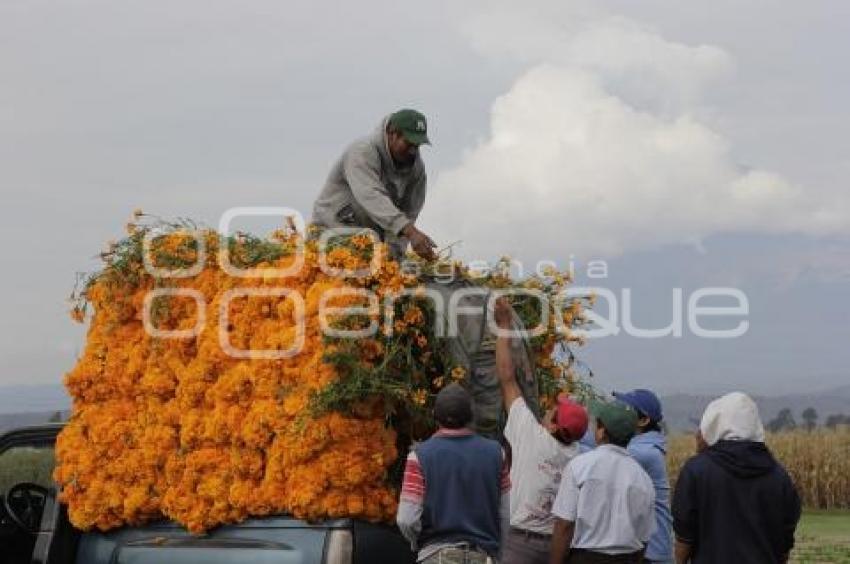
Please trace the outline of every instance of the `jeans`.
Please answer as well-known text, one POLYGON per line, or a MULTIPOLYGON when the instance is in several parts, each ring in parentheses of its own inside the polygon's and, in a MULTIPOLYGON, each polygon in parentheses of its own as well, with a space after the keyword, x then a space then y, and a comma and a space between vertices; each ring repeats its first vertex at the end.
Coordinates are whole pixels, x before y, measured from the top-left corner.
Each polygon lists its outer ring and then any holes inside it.
POLYGON ((550 552, 551 538, 527 533, 517 529, 511 528, 504 543, 500 563, 503 564, 548 564, 550 552))
POLYGON ((486 554, 469 548, 460 548, 448 547, 442 549, 422 560, 420 564, 495 564, 494 560, 486 554))

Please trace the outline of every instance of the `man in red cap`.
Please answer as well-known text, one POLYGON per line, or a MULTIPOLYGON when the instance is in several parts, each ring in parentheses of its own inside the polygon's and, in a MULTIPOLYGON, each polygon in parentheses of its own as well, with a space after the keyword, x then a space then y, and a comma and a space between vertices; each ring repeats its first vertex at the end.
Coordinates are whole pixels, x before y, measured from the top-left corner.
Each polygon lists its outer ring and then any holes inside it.
MULTIPOLYGON (((551 511, 552 505, 559 488, 562 471, 569 461, 580 453, 579 440, 587 430, 588 416, 585 408, 562 395, 557 399, 557 405, 546 413, 540 423, 527 406, 516 380, 510 352, 511 338, 498 336, 496 347, 496 363, 505 409, 508 415, 504 434, 512 449, 510 513, 510 530, 503 544, 501 564, 545 564, 549 561, 550 547, 554 521, 551 511)), ((506 299, 500 297, 495 306, 495 319, 500 329, 511 330, 513 311, 506 299)))

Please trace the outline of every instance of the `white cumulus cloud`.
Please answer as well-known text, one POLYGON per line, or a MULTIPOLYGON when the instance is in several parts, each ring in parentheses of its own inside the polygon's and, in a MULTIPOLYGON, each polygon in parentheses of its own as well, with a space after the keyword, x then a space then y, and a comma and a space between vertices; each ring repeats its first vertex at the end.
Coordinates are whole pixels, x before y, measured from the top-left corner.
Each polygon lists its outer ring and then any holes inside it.
POLYGON ((847 201, 824 202, 807 197, 806 190, 771 172, 748 168, 737 162, 729 142, 699 118, 702 94, 716 81, 733 73, 734 59, 722 49, 707 45, 690 46, 670 41, 630 20, 586 10, 561 10, 560 14, 536 15, 514 11, 497 11, 471 21, 464 29, 475 47, 490 57, 513 57, 529 67, 492 106, 489 135, 467 153, 460 165, 439 175, 432 189, 426 220, 445 238, 464 241, 459 251, 464 257, 489 259, 505 253, 529 259, 611 255, 673 243, 696 243, 712 233, 738 231, 826 233, 847 227, 847 201))

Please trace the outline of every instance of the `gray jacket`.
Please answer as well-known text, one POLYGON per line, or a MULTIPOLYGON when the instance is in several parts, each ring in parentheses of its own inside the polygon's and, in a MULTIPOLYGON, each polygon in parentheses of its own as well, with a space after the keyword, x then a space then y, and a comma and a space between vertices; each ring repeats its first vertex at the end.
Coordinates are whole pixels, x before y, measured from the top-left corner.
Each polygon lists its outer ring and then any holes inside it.
POLYGON ((383 239, 396 245, 407 246, 397 235, 408 223, 415 222, 424 204, 427 180, 424 165, 419 155, 410 167, 397 167, 389 153, 386 142, 387 115, 372 134, 352 143, 333 166, 326 182, 314 205, 312 221, 316 226, 329 227, 353 226, 373 228, 383 239))

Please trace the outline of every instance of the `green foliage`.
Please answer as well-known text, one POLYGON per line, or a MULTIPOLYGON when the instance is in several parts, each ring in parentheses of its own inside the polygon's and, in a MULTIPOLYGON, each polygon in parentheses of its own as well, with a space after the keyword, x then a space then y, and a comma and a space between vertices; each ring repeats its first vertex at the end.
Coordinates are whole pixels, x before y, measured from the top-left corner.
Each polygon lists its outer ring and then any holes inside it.
MULTIPOLYGON (((109 248, 99 255, 103 263, 102 269, 92 273, 78 273, 76 283, 70 297, 74 311, 80 319, 86 314, 88 305, 87 292, 95 282, 103 282, 115 290, 116 297, 123 294, 122 289, 139 286, 143 277, 149 277, 145 269, 145 239, 149 240, 148 257, 149 263, 159 269, 174 271, 190 268, 198 262, 199 239, 204 239, 207 265, 218 260, 218 252, 222 245, 228 250, 229 263, 238 268, 251 268, 295 253, 295 247, 287 237, 288 232, 282 230, 272 234, 272 239, 266 239, 242 232, 238 232, 225 238, 208 227, 200 226, 190 219, 182 218, 167 220, 138 212, 134 215, 138 221, 142 216, 148 220, 132 222, 127 225, 128 236, 109 244, 109 248), (176 245, 166 245, 167 236, 184 232, 187 236, 176 245)), ((159 303, 152 307, 152 319, 156 321, 158 308, 168 308, 168 299, 158 299, 159 303)), ((154 286, 162 286, 165 281, 153 276, 154 286)))
POLYGON ((803 514, 797 530, 796 546, 792 553, 790 562, 802 564, 827 563, 850 563, 850 512, 842 511, 808 511, 803 514))
POLYGON ((827 417, 824 425, 830 429, 835 429, 841 425, 846 425, 850 424, 850 416, 842 414, 832 414, 827 417))
POLYGON ((230 263, 239 268, 250 268, 265 263, 274 261, 282 257, 292 254, 295 250, 293 246, 277 241, 273 241, 240 232, 226 239, 230 263))
MULTIPOLYGON (((430 426, 433 400, 440 386, 435 380, 445 376, 452 367, 452 360, 443 339, 437 339, 433 333, 433 307, 429 302, 411 297, 396 301, 396 319, 401 318, 408 309, 417 308, 423 312, 425 322, 412 331, 395 333, 392 337, 368 339, 369 344, 381 351, 373 361, 363 359, 363 340, 357 339, 325 337, 325 343, 329 350, 324 356, 324 361, 335 366, 340 378, 311 397, 310 410, 314 416, 331 411, 336 411, 351 414, 356 405, 373 397, 382 397, 385 417, 389 420, 405 419, 410 427, 430 426)), ((337 329, 355 329, 368 325, 369 320, 351 316, 331 324, 337 329)))
POLYGON ((796 429, 797 425, 792 412, 790 408, 783 408, 774 419, 767 423, 766 428, 771 432, 776 432, 791 431, 796 429))
POLYGON ((808 407, 803 411, 801 416, 804 422, 806 429, 810 431, 814 429, 817 425, 818 415, 817 411, 812 407, 808 407))

